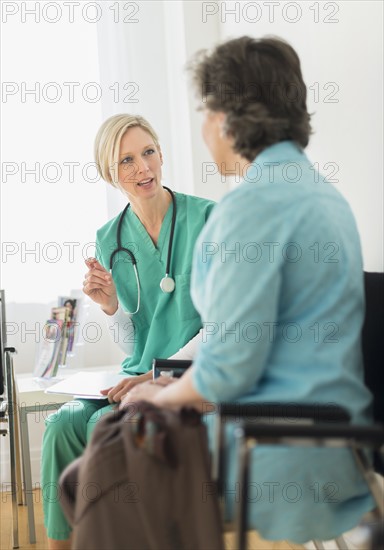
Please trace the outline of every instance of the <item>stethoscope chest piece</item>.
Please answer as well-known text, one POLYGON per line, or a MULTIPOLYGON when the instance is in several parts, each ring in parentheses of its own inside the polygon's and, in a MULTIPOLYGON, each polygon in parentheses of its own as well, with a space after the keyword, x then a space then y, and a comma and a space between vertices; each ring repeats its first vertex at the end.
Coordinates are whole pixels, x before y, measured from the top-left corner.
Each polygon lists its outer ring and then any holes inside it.
POLYGON ((173 278, 166 275, 160 282, 160 286, 161 290, 165 293, 171 293, 174 291, 175 287, 175 282, 173 278))

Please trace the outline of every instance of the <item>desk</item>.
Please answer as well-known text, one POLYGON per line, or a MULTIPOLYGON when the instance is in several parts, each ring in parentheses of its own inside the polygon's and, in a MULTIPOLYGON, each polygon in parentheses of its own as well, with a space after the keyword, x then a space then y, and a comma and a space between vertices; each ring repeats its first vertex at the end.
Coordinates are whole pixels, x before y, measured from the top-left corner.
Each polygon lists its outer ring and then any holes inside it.
MULTIPOLYGON (((56 410, 62 405, 73 398, 67 394, 46 394, 45 390, 48 386, 44 381, 40 381, 29 374, 15 375, 15 380, 17 405, 19 412, 22 464, 24 484, 24 502, 27 506, 28 514, 29 539, 31 544, 36 543, 33 496, 29 440, 28 420, 27 415, 33 412, 43 413, 56 410)), ((77 373, 80 370, 87 370, 95 372, 104 371, 117 372, 122 369, 119 365, 77 369, 60 369, 60 378, 65 378, 77 373)))

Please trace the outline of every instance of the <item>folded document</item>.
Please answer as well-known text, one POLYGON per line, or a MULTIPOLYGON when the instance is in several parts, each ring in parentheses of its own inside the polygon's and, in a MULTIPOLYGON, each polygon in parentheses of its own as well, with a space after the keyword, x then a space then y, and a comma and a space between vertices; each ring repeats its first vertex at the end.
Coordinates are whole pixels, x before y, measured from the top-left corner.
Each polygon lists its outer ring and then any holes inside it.
POLYGON ((106 371, 99 372, 83 371, 70 376, 46 389, 44 393, 51 393, 66 394, 80 398, 97 399, 105 399, 106 395, 101 395, 100 390, 107 389, 113 387, 125 378, 130 376, 126 374, 113 373, 106 371))

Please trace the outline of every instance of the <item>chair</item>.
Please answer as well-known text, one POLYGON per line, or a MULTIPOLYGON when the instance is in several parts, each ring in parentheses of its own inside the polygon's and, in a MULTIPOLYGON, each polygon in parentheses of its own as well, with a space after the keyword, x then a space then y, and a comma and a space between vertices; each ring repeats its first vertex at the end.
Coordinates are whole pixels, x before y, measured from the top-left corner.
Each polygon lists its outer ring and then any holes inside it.
MULTIPOLYGON (((249 478, 250 454, 256 444, 275 444, 292 445, 311 444, 315 446, 339 446, 350 447, 355 457, 357 463, 370 489, 377 506, 375 513, 380 522, 384 519, 384 513, 383 494, 372 469, 363 451, 367 446, 377 450, 384 445, 384 429, 382 425, 364 426, 357 426, 342 424, 329 425, 325 424, 313 425, 256 425, 245 420, 237 433, 239 441, 239 453, 238 480, 244 487, 248 486, 249 478)), ((236 531, 237 547, 241 550, 246 549, 247 501, 244 493, 239 501, 236 512, 236 531)), ((348 548, 340 536, 336 541, 341 549, 348 548)), ((372 550, 378 550, 378 546, 372 546, 372 550)), ((317 548, 323 547, 317 544, 317 548)))
MULTIPOLYGON (((377 506, 374 514, 382 523, 384 519, 384 501, 382 491, 373 471, 384 474, 384 461, 380 451, 384 452, 384 402, 382 398, 384 357, 383 356, 382 334, 384 310, 384 275, 380 273, 364 273, 366 304, 366 312, 362 335, 362 340, 365 380, 373 396, 373 413, 375 425, 369 426, 359 426, 349 425, 346 418, 342 418, 342 411, 338 411, 331 424, 326 424, 327 418, 322 414, 327 412, 323 407, 318 409, 320 423, 309 425, 296 424, 288 426, 284 424, 266 425, 250 423, 249 418, 254 415, 252 411, 238 411, 237 416, 243 419, 242 426, 236 431, 239 442, 239 458, 238 481, 245 487, 249 482, 249 465, 252 448, 257 444, 276 444, 293 445, 312 444, 316 446, 332 445, 350 447, 356 461, 370 489, 377 506), (363 451, 366 447, 374 449, 374 468, 372 468, 363 451)), ((246 533, 248 506, 244 492, 238 503, 236 513, 236 529, 237 547, 241 550, 246 549, 246 533)), ((234 404, 228 406, 222 405, 219 434, 219 449, 221 449, 218 472, 219 490, 225 466, 222 449, 224 436, 221 427, 222 420, 234 416, 234 404)), ((371 541, 371 550, 377 550, 384 547, 384 530, 381 522, 372 532, 371 541)), ((341 536, 336 541, 341 549, 348 548, 341 536)), ((319 548, 324 548, 320 543, 314 543, 319 548)))
POLYGON ((384 324, 384 273, 365 273, 364 275, 364 279, 366 303, 366 312, 364 324, 362 332, 362 347, 363 351, 365 380, 367 386, 371 391, 374 396, 373 415, 376 422, 384 423, 384 399, 378 395, 379 389, 384 387, 384 348, 382 343, 384 324))
POLYGON ((16 351, 15 349, 6 345, 6 325, 5 302, 5 294, 3 290, 0 290, 0 422, 6 426, 0 428, 0 433, 3 437, 9 434, 10 450, 11 482, 12 508, 13 530, 13 548, 19 548, 18 531, 18 501, 21 502, 20 450, 17 417, 16 395, 15 393, 13 363, 13 355, 16 351))

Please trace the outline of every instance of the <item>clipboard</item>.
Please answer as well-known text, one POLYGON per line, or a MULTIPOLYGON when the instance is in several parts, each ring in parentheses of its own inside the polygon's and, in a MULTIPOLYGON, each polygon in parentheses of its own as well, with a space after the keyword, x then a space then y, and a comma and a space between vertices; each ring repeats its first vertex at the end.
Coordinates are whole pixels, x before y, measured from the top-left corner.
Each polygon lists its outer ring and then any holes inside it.
POLYGON ((98 372, 92 371, 81 371, 45 389, 45 393, 53 393, 66 394, 80 398, 91 399, 107 399, 106 395, 101 395, 100 391, 114 386, 124 379, 130 377, 128 374, 105 371, 98 372))

